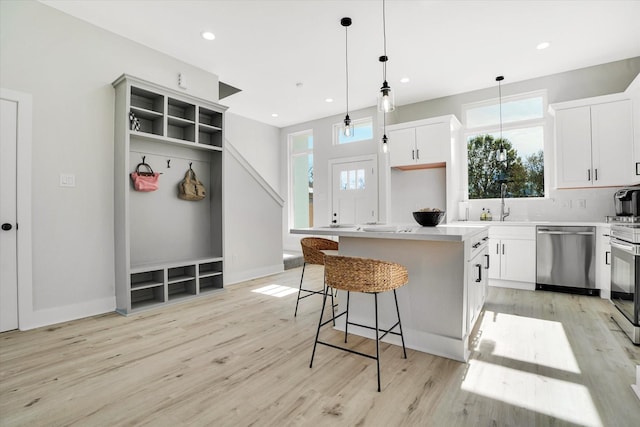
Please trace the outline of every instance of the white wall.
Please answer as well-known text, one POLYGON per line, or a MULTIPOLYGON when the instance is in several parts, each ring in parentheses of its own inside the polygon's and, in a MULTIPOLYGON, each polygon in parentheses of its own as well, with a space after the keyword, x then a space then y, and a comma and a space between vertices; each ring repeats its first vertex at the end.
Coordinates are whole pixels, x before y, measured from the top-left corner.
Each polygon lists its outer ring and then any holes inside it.
MULTIPOLYGON (((114 127, 114 91, 110 83, 124 72, 177 90, 177 75, 181 72, 188 76, 189 88, 186 93, 214 101, 218 99, 218 79, 216 75, 194 67, 33 1, 0 1, 0 87, 33 94, 32 191, 33 207, 33 310, 41 314, 39 323, 44 324, 112 310, 115 306, 114 289, 114 219, 113 215, 114 127), (64 189, 58 185, 60 172, 75 174, 77 187, 64 189)), ((277 146, 277 129, 252 125, 248 135, 234 128, 227 130, 241 148, 257 141, 277 146)), ((232 226, 249 223, 254 213, 243 209, 225 212, 227 222, 232 226)), ((256 167, 275 183, 279 162, 267 167, 256 167)), ((259 230, 250 235, 225 234, 225 238, 235 238, 239 242, 262 238, 259 230)), ((227 197, 242 193, 244 189, 236 187, 227 197)), ((272 251, 281 252, 281 246, 275 241, 272 251)), ((234 166, 231 161, 225 171, 234 173, 234 166)), ((237 268, 252 268, 250 261, 237 268)))

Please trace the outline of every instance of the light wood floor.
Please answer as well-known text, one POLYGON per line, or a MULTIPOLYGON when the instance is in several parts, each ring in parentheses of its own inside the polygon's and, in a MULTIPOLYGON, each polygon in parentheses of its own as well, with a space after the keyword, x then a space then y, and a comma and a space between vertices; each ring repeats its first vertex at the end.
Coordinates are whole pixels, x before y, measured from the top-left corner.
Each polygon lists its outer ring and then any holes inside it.
MULTIPOLYGON (((294 319, 295 293, 280 297, 252 292, 269 284, 297 288, 301 267, 276 275, 229 287, 224 293, 127 317, 109 314, 30 331, 0 333, 0 426, 109 426, 132 425, 165 426, 276 426, 293 425, 316 426, 640 426, 640 402, 629 387, 635 380, 635 365, 640 363, 640 348, 633 346, 609 317, 610 304, 598 298, 492 288, 474 340, 474 352, 468 364, 409 350, 405 361, 398 347, 382 343, 382 393, 376 391, 375 361, 319 346, 312 370, 308 367, 321 299, 315 296, 302 301, 298 316, 294 319)), ((371 341, 353 336, 349 341, 363 351, 373 350, 371 341)), ((321 284, 321 267, 307 267, 307 278, 321 284)), ((327 328, 327 335, 338 334, 327 328)))

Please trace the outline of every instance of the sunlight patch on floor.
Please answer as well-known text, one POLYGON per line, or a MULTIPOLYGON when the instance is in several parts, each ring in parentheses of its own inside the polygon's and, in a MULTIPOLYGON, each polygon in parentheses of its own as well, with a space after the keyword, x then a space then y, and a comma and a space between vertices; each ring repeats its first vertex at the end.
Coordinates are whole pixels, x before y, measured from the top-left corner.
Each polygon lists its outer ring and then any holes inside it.
POLYGON ((602 422, 596 409, 588 389, 580 384, 523 371, 478 360, 470 360, 468 371, 461 387, 464 390, 543 414, 580 425, 592 427, 602 427, 602 422))
POLYGON ((252 290, 252 292, 263 294, 280 298, 294 293, 298 292, 298 289, 280 285, 275 284, 271 284, 263 287, 252 290))
POLYGON ((488 350, 493 355, 579 374, 580 370, 563 327, 560 322, 502 313, 495 313, 487 310, 484 315, 481 335, 479 344, 481 351, 488 350), (514 337, 518 337, 517 342, 521 345, 513 346, 514 337), (485 322, 491 322, 490 326, 485 322))

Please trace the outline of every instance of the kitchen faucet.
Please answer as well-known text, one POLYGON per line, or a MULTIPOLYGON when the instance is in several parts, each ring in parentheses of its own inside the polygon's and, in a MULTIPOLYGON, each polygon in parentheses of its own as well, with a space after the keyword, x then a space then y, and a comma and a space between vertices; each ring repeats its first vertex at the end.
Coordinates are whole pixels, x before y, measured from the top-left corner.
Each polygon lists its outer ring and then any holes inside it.
POLYGON ((504 200, 506 192, 507 186, 507 184, 503 182, 502 184, 501 182, 501 206, 500 217, 500 221, 504 221, 506 217, 510 215, 510 208, 507 207, 507 211, 505 213, 505 200, 504 200))

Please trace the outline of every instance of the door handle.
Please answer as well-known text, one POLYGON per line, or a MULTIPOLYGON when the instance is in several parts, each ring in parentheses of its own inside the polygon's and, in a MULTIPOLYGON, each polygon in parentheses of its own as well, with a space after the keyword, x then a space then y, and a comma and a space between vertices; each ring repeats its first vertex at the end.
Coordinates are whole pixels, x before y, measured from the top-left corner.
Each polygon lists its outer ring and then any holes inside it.
POLYGON ((594 170, 595 179, 597 182, 598 178, 598 169, 597 168, 595 169, 594 170))
POLYGON ((2 230, 4 231, 8 231, 12 229, 12 224, 8 223, 3 223, 1 227, 2 230))
POLYGON ((504 256, 505 252, 505 244, 502 244, 502 253, 504 256))
POLYGON ((490 255, 488 254, 483 255, 486 257, 486 265, 485 269, 489 269, 490 267, 490 255))
POLYGON ((419 159, 419 149, 416 149, 416 159, 419 159))
POLYGON ((412 160, 415 160, 415 150, 412 150, 412 160))
POLYGON ((606 251, 605 254, 605 263, 606 265, 610 265, 611 264, 610 259, 611 252, 610 251, 606 251))
POLYGON ((591 169, 588 169, 588 181, 591 181, 591 169))
POLYGON ((478 268, 478 278, 474 281, 477 282, 481 282, 482 278, 482 266, 483 265, 479 264, 474 265, 478 268))

